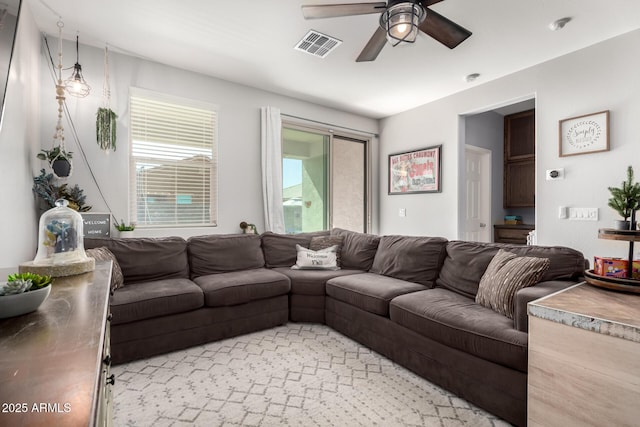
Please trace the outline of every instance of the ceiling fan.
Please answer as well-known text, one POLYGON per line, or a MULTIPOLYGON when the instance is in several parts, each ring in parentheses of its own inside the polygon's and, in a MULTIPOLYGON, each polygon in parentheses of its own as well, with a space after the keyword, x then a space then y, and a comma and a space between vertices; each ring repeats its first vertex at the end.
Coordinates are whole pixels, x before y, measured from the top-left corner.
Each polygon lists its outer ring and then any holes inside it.
POLYGON ((386 2, 313 5, 302 5, 302 11, 305 19, 317 19, 368 14, 381 13, 380 24, 356 60, 356 62, 374 61, 388 40, 393 45, 414 42, 420 30, 451 49, 453 49, 473 33, 454 22, 428 8, 428 7, 443 0, 410 0, 390 0, 386 2))

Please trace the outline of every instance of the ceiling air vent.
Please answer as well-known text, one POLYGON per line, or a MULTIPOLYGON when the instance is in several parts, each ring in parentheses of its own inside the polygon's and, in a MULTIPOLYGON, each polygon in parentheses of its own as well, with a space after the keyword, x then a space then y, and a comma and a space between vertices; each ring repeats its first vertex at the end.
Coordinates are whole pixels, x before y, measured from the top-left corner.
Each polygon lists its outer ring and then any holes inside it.
POLYGON ((295 47, 296 50, 302 51, 318 57, 324 58, 333 50, 342 43, 342 41, 327 35, 318 32, 314 30, 310 30, 304 37, 295 47))

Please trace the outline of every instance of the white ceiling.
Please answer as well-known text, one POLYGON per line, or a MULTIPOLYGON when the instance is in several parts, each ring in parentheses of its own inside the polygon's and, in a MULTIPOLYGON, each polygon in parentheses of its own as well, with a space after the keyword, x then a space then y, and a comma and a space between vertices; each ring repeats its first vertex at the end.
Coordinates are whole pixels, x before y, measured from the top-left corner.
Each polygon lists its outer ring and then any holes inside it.
POLYGON ((73 41, 78 31, 81 43, 103 48, 107 43, 110 49, 223 79, 375 118, 386 117, 486 82, 633 30, 640 28, 640 0, 446 0, 433 6, 434 10, 472 31, 473 35, 454 50, 450 50, 426 35, 422 35, 415 44, 404 48, 386 46, 375 62, 355 63, 356 58, 378 25, 378 14, 314 20, 304 20, 300 4, 329 4, 338 2, 322 0, 254 0, 250 1, 202 0, 25 0, 34 14, 38 27, 47 34, 57 35, 56 23, 60 16, 64 22, 64 37, 73 41), (292 49, 310 28, 344 41, 336 50, 323 59, 292 49), (549 31, 548 24, 561 17, 571 17, 572 21, 561 31, 549 31), (480 77, 472 83, 465 82, 464 77, 471 73, 480 73, 480 77))

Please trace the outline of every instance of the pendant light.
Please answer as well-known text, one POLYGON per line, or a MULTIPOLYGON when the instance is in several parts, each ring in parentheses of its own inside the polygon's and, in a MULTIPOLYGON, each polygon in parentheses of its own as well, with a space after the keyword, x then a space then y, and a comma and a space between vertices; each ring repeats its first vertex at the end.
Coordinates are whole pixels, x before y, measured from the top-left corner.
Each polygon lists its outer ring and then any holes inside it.
POLYGON ((79 62, 79 37, 77 34, 76 41, 76 62, 73 68, 72 75, 67 79, 64 82, 65 89, 69 95, 82 98, 87 96, 90 92, 91 88, 90 87, 85 80, 82 74, 82 68, 79 62))

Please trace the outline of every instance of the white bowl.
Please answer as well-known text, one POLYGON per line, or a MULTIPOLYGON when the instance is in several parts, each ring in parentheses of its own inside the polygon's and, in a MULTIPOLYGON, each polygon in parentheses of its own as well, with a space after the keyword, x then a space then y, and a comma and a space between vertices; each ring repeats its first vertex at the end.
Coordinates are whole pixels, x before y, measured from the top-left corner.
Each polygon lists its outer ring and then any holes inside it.
POLYGON ((34 311, 46 300, 50 293, 51 289, 51 285, 37 290, 26 292, 20 294, 0 296, 0 319, 5 318, 12 317, 28 313, 34 311))

